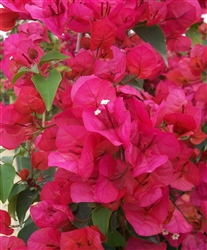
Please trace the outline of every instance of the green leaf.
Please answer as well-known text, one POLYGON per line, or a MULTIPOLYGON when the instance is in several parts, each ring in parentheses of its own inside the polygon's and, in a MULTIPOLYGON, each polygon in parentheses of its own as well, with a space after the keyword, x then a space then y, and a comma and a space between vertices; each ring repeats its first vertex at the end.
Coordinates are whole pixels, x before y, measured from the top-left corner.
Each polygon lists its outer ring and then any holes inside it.
POLYGON ((202 43, 203 46, 206 46, 207 44, 207 40, 203 40, 202 43))
POLYGON ((134 27, 133 30, 143 41, 148 42, 152 45, 157 52, 162 56, 164 60, 166 65, 168 65, 166 54, 166 43, 164 34, 161 28, 157 25, 150 26, 146 26, 146 23, 140 23, 134 27))
POLYGON ((53 50, 49 52, 48 53, 41 57, 39 65, 41 66, 45 63, 56 60, 64 60, 69 58, 70 57, 63 54, 56 50, 53 50))
POLYGON ((30 223, 26 225, 24 225, 24 226, 19 232, 17 236, 17 237, 22 239, 26 244, 27 242, 27 241, 32 233, 36 231, 37 229, 38 231, 38 228, 34 222, 32 221, 30 221, 30 223))
POLYGON ((109 222, 112 212, 112 211, 107 208, 106 208, 102 206, 99 206, 93 210, 92 214, 92 218, 93 224, 98 226, 100 231, 105 235, 107 235, 109 226, 109 222))
POLYGON ((29 72, 29 69, 25 67, 21 67, 18 71, 13 77, 11 81, 13 85, 22 75, 23 75, 29 72))
POLYGON ((11 164, 12 165, 14 157, 15 156, 3 156, 1 159, 5 162, 11 164))
POLYGON ((200 33, 198 31, 198 27, 196 26, 192 26, 191 28, 187 30, 186 35, 191 39, 192 43, 193 46, 197 44, 202 44, 202 37, 200 33))
POLYGON ((128 85, 132 86, 133 87, 138 90, 138 91, 143 90, 143 86, 144 80, 143 79, 139 79, 137 78, 132 81, 130 81, 128 85))
POLYGON ((116 250, 116 249, 106 245, 103 243, 102 245, 104 249, 105 250, 116 250))
POLYGON ((8 198, 13 186, 14 180, 16 173, 13 165, 9 164, 10 163, 5 163, 5 164, 0 166, 0 199, 4 204, 7 199, 8 198))
POLYGON ((29 208, 37 197, 38 195, 38 190, 34 190, 32 192, 30 189, 26 189, 20 193, 19 194, 17 198, 16 209, 18 219, 21 227, 24 221, 25 215, 29 208))
POLYGON ((29 156, 21 156, 17 155, 16 158, 16 163, 17 169, 19 172, 24 168, 28 169, 30 172, 31 175, 32 171, 31 160, 29 156))
POLYGON ((51 108, 56 92, 60 82, 62 78, 60 73, 55 69, 51 70, 53 71, 50 71, 48 76, 46 79, 43 75, 39 74, 36 75, 32 77, 32 80, 38 92, 39 92, 45 103, 47 111, 49 111, 51 108))
POLYGON ((91 222, 90 218, 91 216, 92 210, 88 205, 87 203, 79 203, 78 205, 77 203, 77 208, 74 213, 75 218, 79 219, 77 220, 79 221, 74 221, 73 223, 77 228, 81 228, 84 227, 89 226, 90 222, 91 222))
POLYGON ((11 83, 12 81, 12 85, 13 84, 23 75, 29 72, 32 73, 38 74, 39 72, 37 65, 36 64, 30 69, 25 67, 21 67, 18 71, 13 77, 11 83))
POLYGON ((8 211, 11 217, 15 220, 17 220, 16 217, 16 206, 18 194, 14 196, 10 199, 8 206, 8 211))
POLYGON ((116 230, 112 228, 110 228, 108 233, 107 240, 106 244, 110 246, 111 247, 124 246, 122 247, 126 246, 126 241, 124 237, 116 230))
POLYGON ((4 152, 6 149, 2 148, 0 148, 0 154, 4 152))
POLYGON ((12 197, 18 194, 27 188, 27 185, 25 184, 19 183, 15 183, 13 186, 13 187, 8 198, 8 201, 10 201, 12 197))

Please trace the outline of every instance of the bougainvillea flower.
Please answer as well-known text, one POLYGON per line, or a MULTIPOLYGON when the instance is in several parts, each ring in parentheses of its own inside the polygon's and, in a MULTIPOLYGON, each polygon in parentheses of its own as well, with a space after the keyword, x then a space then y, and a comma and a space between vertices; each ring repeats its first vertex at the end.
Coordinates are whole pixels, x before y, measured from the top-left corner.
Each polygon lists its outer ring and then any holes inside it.
POLYGON ((167 45, 169 50, 172 51, 180 52, 184 52, 189 50, 192 44, 191 39, 189 37, 185 36, 179 36, 181 37, 176 37, 168 40, 167 45))
POLYGON ((199 185, 201 182, 202 178, 201 174, 199 170, 193 163, 189 161, 190 162, 185 162, 182 166, 182 163, 178 165, 174 172, 170 185, 175 188, 181 190, 186 191, 190 190, 194 187, 199 185))
POLYGON ((139 133, 137 133, 136 126, 134 126, 134 130, 131 130, 131 137, 133 140, 129 147, 126 151, 126 157, 128 161, 132 164, 133 168, 133 176, 137 176, 143 173, 150 173, 160 166, 168 161, 168 159, 172 159, 179 155, 180 147, 178 142, 175 137, 172 133, 168 133, 162 132, 156 129, 154 129, 149 126, 142 124, 139 129, 139 133), (176 152, 171 150, 172 147, 176 147, 176 152))
POLYGON ((207 93, 207 86, 204 84, 202 84, 197 90, 195 94, 195 100, 202 102, 207 103, 207 97, 206 99, 207 93))
POLYGON ((130 73, 137 75, 138 78, 143 79, 152 77, 155 70, 158 64, 158 56, 155 50, 149 43, 145 43, 145 44, 138 45, 133 48, 128 52, 127 57, 127 66, 130 73))
POLYGON ((110 19, 103 19, 101 20, 96 22, 92 24, 91 32, 90 49, 93 51, 99 48, 100 49, 105 49, 110 48, 113 44, 115 40, 116 33, 114 25, 108 20, 110 19))
POLYGON ((20 33, 20 35, 26 38, 26 37, 30 39, 35 42, 39 42, 46 41, 47 43, 51 43, 50 42, 47 31, 48 31, 47 29, 42 23, 38 22, 33 22, 29 23, 24 23, 18 26, 18 30, 20 33))
POLYGON ((179 210, 175 209, 172 217, 169 223, 165 224, 163 229, 162 232, 163 236, 167 239, 171 246, 178 247, 182 241, 186 238, 191 231, 192 229, 192 227, 184 217, 182 213, 179 210))
POLYGON ((44 228, 48 227, 59 228, 66 226, 69 221, 73 221, 74 217, 71 210, 67 207, 69 206, 56 204, 49 200, 45 200, 40 202, 36 205, 31 206, 30 209, 31 216, 36 225, 40 228, 44 228))
POLYGON ((46 26, 47 28, 53 32, 56 36, 61 37, 64 32, 65 25, 67 21, 67 7, 66 3, 62 0, 59 4, 51 0, 44 0, 39 2, 34 2, 25 5, 25 9, 30 13, 33 19, 41 20, 46 26))
POLYGON ((97 202, 104 203, 109 203, 117 200, 117 199, 119 195, 119 191, 113 183, 112 181, 111 181, 107 178, 103 176, 99 176, 99 177, 94 188, 94 192, 97 198, 97 202))
POLYGON ((170 36, 174 37, 181 34, 185 33, 186 29, 190 26, 195 22, 198 21, 201 15, 202 11, 200 6, 198 2, 193 1, 189 0, 184 0, 182 3, 182 7, 181 5, 179 9, 177 6, 179 0, 171 0, 166 3, 167 8, 167 13, 165 21, 161 22, 161 27, 167 37, 170 36))
POLYGON ((126 250, 145 250, 143 249, 152 250, 166 250, 167 248, 167 247, 166 243, 162 242, 160 244, 156 244, 149 242, 148 242, 145 240, 140 239, 132 237, 130 237, 127 241, 127 243, 126 250))
POLYGON ((177 89, 172 90, 169 94, 166 99, 166 112, 167 114, 172 113, 182 113, 183 107, 184 109, 188 102, 186 99, 186 97, 184 91, 181 89, 175 88, 177 89))
POLYGON ((104 60, 100 59, 95 61, 93 68, 93 71, 95 75, 103 79, 106 79, 113 82, 117 83, 125 76, 126 72, 125 73, 126 61, 126 55, 120 49, 115 46, 111 46, 111 48, 110 48, 113 54, 113 58, 110 60, 104 60))
POLYGON ((90 180, 86 182, 80 181, 79 182, 77 181, 72 184, 70 190, 71 194, 71 198, 73 202, 77 203, 82 202, 96 202, 97 199, 94 194, 94 181, 90 181, 90 180))
POLYGON ((20 113, 25 115, 30 114, 34 112, 41 114, 45 111, 45 105, 40 95, 35 88, 27 86, 21 88, 17 98, 14 104, 15 109, 20 113))
POLYGON ((85 249, 86 250, 98 250, 96 249, 102 250, 104 249, 101 243, 101 233, 100 233, 96 230, 93 229, 89 227, 84 227, 86 228, 83 228, 67 232, 62 233, 61 236, 60 244, 61 250, 65 250, 72 249, 77 250, 81 248, 85 249))
POLYGON ((11 218, 8 212, 4 210, 1 210, 0 208, 0 232, 1 234, 10 235, 14 232, 14 229, 10 228, 9 227, 11 223, 11 218))
POLYGON ((130 116, 129 111, 126 110, 123 100, 123 98, 117 98, 113 103, 109 100, 103 100, 102 104, 99 105, 98 108, 91 108, 85 109, 82 116, 84 124, 87 130, 92 132, 96 132, 102 135, 107 138, 110 142, 116 146, 123 144, 124 146, 128 146, 130 133, 129 129, 130 123, 130 116))
MULTIPOLYGON (((72 71, 68 73, 66 73, 67 78, 69 73, 72 74, 72 78, 86 75, 89 75, 93 73, 93 68, 94 58, 91 52, 92 51, 80 49, 78 53, 73 57, 71 56, 67 61, 67 62, 72 71)), ((78 81, 80 78, 77 80, 78 81)))
POLYGON ((11 35, 5 39, 4 44, 4 52, 5 56, 3 58, 1 62, 1 68, 6 77, 10 80, 11 80, 13 76, 17 73, 20 68, 24 66, 28 68, 30 68, 34 66, 34 64, 39 62, 40 58, 44 55, 44 51, 36 44, 31 40, 27 38, 27 39, 22 40, 20 34, 13 34, 11 35))
POLYGON ((102 100, 104 99, 108 99, 113 102, 116 98, 116 93, 112 83, 106 80, 103 80, 98 77, 94 76, 84 76, 79 78, 73 86, 71 92, 71 97, 73 102, 73 106, 72 110, 75 116, 80 118, 84 109, 92 107, 97 108, 102 100))
POLYGON ((57 147, 60 152, 51 152, 49 156, 49 166, 57 166, 68 170, 81 176, 85 179, 88 179, 93 170, 94 166, 94 150, 97 143, 97 135, 92 134, 85 130, 84 126, 74 126, 62 126, 58 131, 58 135, 56 142, 57 147))
POLYGON ((167 10, 166 3, 162 2, 149 2, 147 6, 147 25, 150 26, 160 23, 165 19, 167 12, 167 10))
POLYGON ((42 151, 44 152, 38 151, 36 152, 32 151, 31 158, 32 167, 33 169, 46 170, 48 167, 48 158, 49 152, 46 152, 42 151))
POLYGON ((164 189, 163 190, 163 197, 158 201, 147 209, 145 208, 141 208, 135 203, 136 204, 126 202, 123 206, 124 213, 128 222, 132 225, 136 233, 141 236, 146 236, 155 235, 161 233, 163 227, 162 223, 166 220, 168 213, 169 200, 168 189, 166 188, 164 189))
POLYGON ((87 5, 87 1, 82 4, 73 2, 69 4, 67 13, 69 22, 68 20, 66 23, 66 27, 80 33, 88 32, 90 29, 91 28, 90 23, 91 20, 94 19, 94 13, 91 9, 89 5, 89 8, 87 5))
POLYGON ((5 8, 0 8, 0 21, 1 19, 0 26, 0 30, 5 31, 5 32, 11 30, 13 28, 14 28, 17 18, 18 20, 19 14, 14 12, 9 9, 5 8))
POLYGON ((6 236, 0 236, 0 240, 1 244, 0 246, 2 250, 6 249, 15 250, 26 250, 28 249, 25 244, 23 240, 15 236, 8 237, 6 236))
POLYGON ((62 181, 53 181, 45 183, 41 191, 40 198, 42 200, 50 200, 54 203, 63 205, 67 205, 71 203, 70 191, 70 187, 72 183, 68 181, 66 183, 63 179, 62 181))
POLYGON ((61 233, 58 229, 54 228, 44 228, 34 232, 29 238, 27 243, 28 247, 29 250, 52 250, 57 249, 55 250, 60 250, 60 241, 61 233))
POLYGON ((183 240, 182 245, 182 250, 195 249, 206 249, 207 247, 207 237, 204 233, 200 232, 195 233, 197 234, 190 234, 183 240))
POLYGON ((163 194, 162 193, 162 188, 158 185, 154 184, 146 183, 146 185, 139 185, 137 189, 133 192, 135 193, 133 194, 136 199, 138 203, 139 207, 146 207, 151 205, 161 198, 163 194))
POLYGON ((0 105, 0 136, 1 140, 0 141, 0 145, 8 149, 13 149, 20 145, 24 140, 25 138, 25 130, 21 123, 24 122, 24 117, 15 110, 13 105, 6 106, 0 105))

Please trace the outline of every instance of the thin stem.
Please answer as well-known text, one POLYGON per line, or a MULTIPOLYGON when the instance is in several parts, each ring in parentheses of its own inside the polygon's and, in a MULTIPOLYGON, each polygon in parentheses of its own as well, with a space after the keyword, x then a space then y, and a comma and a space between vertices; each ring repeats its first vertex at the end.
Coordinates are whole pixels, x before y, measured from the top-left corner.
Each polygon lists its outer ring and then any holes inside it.
POLYGON ((75 51, 75 55, 79 52, 80 48, 80 41, 83 36, 83 34, 82 33, 78 33, 77 38, 76 48, 75 51))

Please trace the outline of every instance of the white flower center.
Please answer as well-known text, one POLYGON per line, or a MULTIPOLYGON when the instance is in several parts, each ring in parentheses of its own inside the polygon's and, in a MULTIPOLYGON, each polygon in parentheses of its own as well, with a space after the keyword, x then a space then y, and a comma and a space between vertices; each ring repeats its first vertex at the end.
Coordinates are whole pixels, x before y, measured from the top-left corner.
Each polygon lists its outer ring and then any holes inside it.
POLYGON ((94 113, 96 116, 101 113, 101 110, 98 109, 94 111, 94 113))
POLYGON ((105 100, 103 99, 100 103, 100 104, 105 105, 107 105, 110 100, 106 99, 105 100))
POLYGON ((175 233, 170 237, 174 240, 178 240, 178 239, 180 235, 179 233, 175 233))
POLYGON ((163 229, 162 232, 163 235, 168 235, 170 233, 165 229, 163 229))

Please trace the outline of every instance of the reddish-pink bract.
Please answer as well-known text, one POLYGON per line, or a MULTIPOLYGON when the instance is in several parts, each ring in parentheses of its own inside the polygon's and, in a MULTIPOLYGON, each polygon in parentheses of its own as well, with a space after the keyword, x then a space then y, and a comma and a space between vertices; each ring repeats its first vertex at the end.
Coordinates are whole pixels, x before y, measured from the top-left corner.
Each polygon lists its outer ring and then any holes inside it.
POLYGON ((133 74, 137 75, 138 78, 142 79, 149 78, 153 76, 153 73, 157 66, 158 62, 158 57, 156 52, 152 46, 148 43, 140 45, 138 45, 133 48, 128 52, 127 57, 127 67, 131 74, 133 74))
POLYGON ((70 210, 68 206, 64 205, 55 204, 50 200, 45 200, 40 202, 36 205, 30 207, 30 212, 34 222, 40 228, 45 228, 50 227, 57 228, 61 228, 67 225, 68 222, 74 220, 74 217, 71 210, 70 210))
POLYGON ((49 227, 47 228, 43 228, 34 232, 29 238, 27 243, 28 247, 29 250, 50 250, 55 249, 59 250, 60 248, 60 241, 61 233, 58 229, 49 227))
POLYGON ((62 233, 61 235, 60 246, 62 250, 66 250, 71 249, 78 250, 80 247, 85 249, 88 250, 95 250, 99 249, 101 250, 105 249, 102 246, 100 237, 100 233, 93 229, 89 227, 84 228, 80 229, 79 229, 68 232, 62 233))
POLYGON ((14 229, 13 229, 9 227, 11 223, 11 218, 8 212, 4 210, 0 210, 0 232, 1 234, 10 235, 14 232, 14 229))
POLYGON ((6 249, 15 250, 27 250, 28 248, 27 249, 26 245, 23 240, 15 236, 9 236, 11 237, 5 236, 0 236, 0 240, 1 244, 0 246, 2 250, 6 249))
MULTIPOLYGON (((166 250, 168 245, 186 250, 190 247, 200 248, 205 247, 207 186, 206 163, 206 123, 207 119, 206 82, 207 59, 206 26, 201 23, 199 1, 183 0, 179 7, 179 0, 154 1, 92 0, 73 0, 7 1, 0 0, 3 5, 10 9, 14 18, 29 19, 18 25, 17 34, 10 34, 6 40, 0 44, 3 55, 0 66, 6 78, 1 81, 2 91, 0 99, 4 100, 4 94, 10 94, 12 87, 17 98, 14 104, 0 105, 0 127, 1 145, 8 149, 22 148, 15 154, 28 154, 31 160, 32 168, 29 172, 23 164, 18 172, 21 178, 20 183, 16 183, 10 195, 14 194, 19 185, 32 193, 39 192, 36 205, 30 205, 31 217, 40 229, 34 232, 27 241, 27 246, 16 238, 0 237, 6 246, 15 250, 76 249, 102 249, 106 246, 115 244, 114 249, 126 246, 126 250, 139 249, 149 249, 166 250), (45 105, 41 96, 35 89, 32 77, 38 74, 46 77, 52 69, 56 69, 59 73, 61 80, 57 88, 50 112, 45 112, 45 105), (108 221, 104 225, 108 239, 100 232, 97 226, 87 227, 100 219, 108 221), (110 214, 110 218, 96 218, 96 211, 100 209, 110 214), (158 45, 152 31, 161 29, 165 38, 156 33, 162 41, 158 45), (57 167, 53 181, 48 167, 57 167), (147 43, 141 39, 144 29, 148 30, 146 37, 147 43), (122 242, 114 239, 119 232, 122 236, 122 242), (200 33, 195 39, 192 35, 192 30, 200 33), (159 53, 169 61, 167 67, 159 53), (142 239, 135 237, 133 230, 140 236, 147 237, 142 239), (13 87, 9 81, 17 79, 13 87), (70 56, 66 60, 60 53, 70 56), (151 240, 161 242, 155 245, 151 240), (86 211, 81 210, 87 205, 86 211)), ((0 231, 8 235, 12 232, 9 215, 2 211, 1 216, 0 231)), ((15 19, 8 26, 13 27, 15 19)), ((44 89, 47 94, 50 90, 44 89)), ((7 158, 1 160, 7 162, 7 158)))
POLYGON ((34 112, 41 114, 45 111, 45 105, 40 95, 35 88, 26 86, 21 88, 16 101, 15 100, 14 106, 17 111, 22 114, 28 115, 34 112))
POLYGON ((126 250, 140 250, 144 249, 151 250, 165 250, 167 249, 167 245, 163 242, 158 245, 159 244, 150 243, 152 242, 147 242, 144 240, 132 237, 130 237, 127 242, 126 250))
POLYGON ((93 24, 92 23, 91 34, 90 49, 93 51, 99 48, 99 49, 104 50, 111 47, 113 44, 114 43, 116 34, 114 25, 107 19, 103 19, 93 24))

